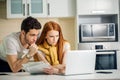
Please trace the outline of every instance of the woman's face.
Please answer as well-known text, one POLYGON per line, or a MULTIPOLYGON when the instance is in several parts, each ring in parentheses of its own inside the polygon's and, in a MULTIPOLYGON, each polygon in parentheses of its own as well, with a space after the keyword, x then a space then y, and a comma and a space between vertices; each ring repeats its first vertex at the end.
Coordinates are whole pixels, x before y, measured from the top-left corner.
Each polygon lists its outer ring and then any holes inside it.
POLYGON ((51 45, 56 45, 58 41, 59 37, 59 32, 55 30, 50 30, 52 31, 48 31, 46 36, 47 42, 51 45))

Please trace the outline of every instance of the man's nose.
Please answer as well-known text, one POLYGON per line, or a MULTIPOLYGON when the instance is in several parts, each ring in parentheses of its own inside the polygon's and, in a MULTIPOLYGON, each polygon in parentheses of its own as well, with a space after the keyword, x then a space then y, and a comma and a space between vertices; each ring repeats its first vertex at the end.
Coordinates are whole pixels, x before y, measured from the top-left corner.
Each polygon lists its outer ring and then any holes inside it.
POLYGON ((38 40, 37 39, 36 35, 34 38, 34 41, 38 40))

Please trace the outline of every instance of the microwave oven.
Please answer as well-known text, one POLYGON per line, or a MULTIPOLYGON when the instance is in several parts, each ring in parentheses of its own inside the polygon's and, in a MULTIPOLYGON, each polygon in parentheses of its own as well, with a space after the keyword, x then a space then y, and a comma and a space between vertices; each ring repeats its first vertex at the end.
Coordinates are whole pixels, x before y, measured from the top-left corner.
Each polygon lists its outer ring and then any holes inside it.
POLYGON ((92 42, 92 41, 96 42, 99 41, 97 42, 101 41, 99 42, 106 41, 117 41, 117 37, 116 33, 117 35, 117 30, 115 24, 116 23, 104 23, 100 24, 81 24, 79 27, 79 41, 82 42, 90 42, 88 41, 92 42))

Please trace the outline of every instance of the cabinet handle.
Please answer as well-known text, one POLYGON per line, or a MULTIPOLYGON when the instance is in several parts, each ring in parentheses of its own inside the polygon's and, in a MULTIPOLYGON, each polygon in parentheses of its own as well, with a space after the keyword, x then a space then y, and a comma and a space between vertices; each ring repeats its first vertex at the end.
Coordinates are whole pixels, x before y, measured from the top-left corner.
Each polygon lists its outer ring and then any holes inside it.
POLYGON ((27 16, 29 16, 29 4, 27 4, 27 16))
POLYGON ((93 10, 92 13, 96 13, 94 14, 99 13, 105 13, 105 11, 103 10, 93 10))
POLYGON ((23 16, 25 16, 25 4, 23 4, 23 16))
POLYGON ((48 10, 48 15, 50 15, 50 4, 48 2, 47 6, 48 10))

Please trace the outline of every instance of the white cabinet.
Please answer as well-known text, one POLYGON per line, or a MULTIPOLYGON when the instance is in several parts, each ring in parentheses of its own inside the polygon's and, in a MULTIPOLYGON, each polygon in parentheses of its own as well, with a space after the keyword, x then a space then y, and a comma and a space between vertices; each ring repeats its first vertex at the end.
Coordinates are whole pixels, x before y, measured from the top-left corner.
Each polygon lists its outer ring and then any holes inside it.
MULTIPOLYGON (((118 41, 118 37, 117 36, 118 36, 119 28, 119 3, 120 0, 76 0, 76 3, 77 7, 76 5, 77 10, 76 23, 76 44, 75 42, 76 46, 76 49, 86 49, 86 47, 81 45, 80 43, 83 43, 84 46, 85 44, 89 46, 89 44, 87 43, 94 43, 92 44, 96 45, 96 42, 98 43, 104 43, 106 42, 112 44, 112 43, 107 40, 108 41, 100 41, 97 42, 97 41, 91 42, 83 42, 81 41, 80 30, 83 30, 79 28, 81 28, 81 24, 98 24, 111 23, 115 23, 116 28, 115 32, 116 34, 116 42, 118 41)), ((107 48, 110 49, 114 49, 112 48, 107 48)))
POLYGON ((117 69, 120 70, 120 51, 117 51, 117 69))
POLYGON ((22 18, 27 16, 40 17, 74 17, 75 15, 75 2, 76 4, 75 0, 7 0, 7 18, 22 18))
POLYGON ((48 12, 48 16, 53 17, 74 17, 75 15, 75 10, 76 12, 75 5, 75 1, 77 0, 48 0, 48 8, 49 6, 48 12))
POLYGON ((118 4, 119 0, 77 0, 77 13, 82 15, 83 14, 118 14, 119 12, 118 6, 120 5, 118 5, 119 3, 118 4))
POLYGON ((20 18, 28 16, 32 16, 37 17, 46 16, 47 15, 47 11, 46 0, 7 0, 7 18, 20 18))

